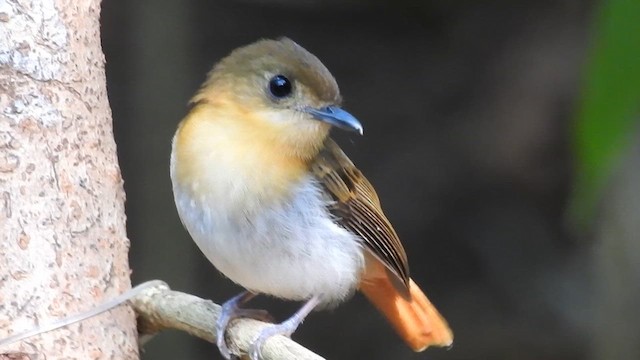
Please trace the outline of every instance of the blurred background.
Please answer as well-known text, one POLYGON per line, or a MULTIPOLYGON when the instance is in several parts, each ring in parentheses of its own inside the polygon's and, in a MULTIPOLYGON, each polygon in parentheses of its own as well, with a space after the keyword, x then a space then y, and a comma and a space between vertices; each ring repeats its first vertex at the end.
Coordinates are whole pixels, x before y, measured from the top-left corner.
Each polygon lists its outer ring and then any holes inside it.
MULTIPOLYGON (((365 137, 335 133, 338 142, 377 188, 386 212, 408 250, 412 274, 448 320, 456 336, 452 349, 430 349, 418 355, 408 350, 382 318, 360 295, 333 311, 312 314, 293 338, 329 359, 640 359, 640 109, 640 0, 581 1, 305 0, 194 0, 103 1, 102 30, 110 101, 127 196, 128 223, 134 284, 151 279, 164 279, 170 286, 220 303, 240 291, 206 261, 182 227, 174 207, 168 171, 171 139, 188 101, 212 65, 232 49, 259 39, 288 36, 318 56, 338 79, 347 109, 364 123, 365 137)), ((144 347, 143 359, 219 359, 215 346, 175 331, 160 334, 144 347)), ((281 321, 299 305, 261 298, 254 305, 267 308, 281 321)))

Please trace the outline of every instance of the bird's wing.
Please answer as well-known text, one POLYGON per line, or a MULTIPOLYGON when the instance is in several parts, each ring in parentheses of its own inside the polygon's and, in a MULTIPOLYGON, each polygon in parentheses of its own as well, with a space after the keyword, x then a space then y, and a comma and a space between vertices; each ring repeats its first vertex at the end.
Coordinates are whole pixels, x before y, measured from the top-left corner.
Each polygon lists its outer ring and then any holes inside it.
POLYGON ((405 251, 395 231, 383 212, 377 195, 372 185, 354 165, 333 140, 327 139, 324 146, 311 165, 312 172, 321 183, 334 200, 328 208, 342 226, 360 237, 363 241, 367 250, 385 266, 390 279, 399 292, 405 297, 409 297, 409 271, 408 262, 405 251))

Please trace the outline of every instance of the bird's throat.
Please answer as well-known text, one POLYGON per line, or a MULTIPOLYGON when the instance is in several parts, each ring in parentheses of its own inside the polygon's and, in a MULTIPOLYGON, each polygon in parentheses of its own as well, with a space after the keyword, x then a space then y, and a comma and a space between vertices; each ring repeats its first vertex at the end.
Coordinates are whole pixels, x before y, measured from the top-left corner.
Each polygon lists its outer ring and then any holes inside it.
POLYGON ((308 169, 308 160, 291 152, 284 151, 279 144, 272 141, 272 137, 266 135, 254 127, 246 126, 245 122, 222 116, 206 108, 192 110, 179 127, 174 139, 172 158, 172 173, 173 181, 194 198, 209 201, 225 202, 229 210, 245 211, 286 199, 291 188, 302 179, 308 169))

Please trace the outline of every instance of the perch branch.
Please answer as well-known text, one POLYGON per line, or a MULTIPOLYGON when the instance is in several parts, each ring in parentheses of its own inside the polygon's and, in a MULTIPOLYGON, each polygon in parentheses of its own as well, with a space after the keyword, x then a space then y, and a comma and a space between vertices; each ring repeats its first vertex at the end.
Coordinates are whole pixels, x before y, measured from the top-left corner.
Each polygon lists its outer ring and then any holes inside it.
MULTIPOLYGON (((165 283, 144 290, 131 299, 131 303, 138 316, 139 329, 142 334, 153 334, 164 329, 177 329, 215 344, 216 338, 214 326, 220 313, 220 306, 208 300, 184 293, 171 290, 165 283)), ((319 360, 323 358, 284 336, 275 336, 266 340, 261 352, 264 360, 300 359, 305 360, 319 360)), ((246 354, 252 342, 263 328, 270 324, 251 319, 237 319, 231 323, 227 331, 227 343, 232 353, 237 354, 246 354)))

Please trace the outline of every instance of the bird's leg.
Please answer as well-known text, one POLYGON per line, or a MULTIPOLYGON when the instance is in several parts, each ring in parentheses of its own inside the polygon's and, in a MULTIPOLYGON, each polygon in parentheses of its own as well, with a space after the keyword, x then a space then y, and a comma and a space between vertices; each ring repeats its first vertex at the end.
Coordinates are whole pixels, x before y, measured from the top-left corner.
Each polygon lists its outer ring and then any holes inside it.
POLYGON ((231 358, 231 354, 225 340, 225 331, 231 321, 232 320, 239 317, 246 317, 269 322, 273 320, 266 310, 252 309, 243 309, 239 306, 253 299, 257 294, 248 291, 244 291, 225 302, 221 307, 221 311, 216 323, 216 327, 217 347, 224 358, 229 359, 231 358))
POLYGON ((294 314, 289 318, 281 323, 272 325, 265 328, 261 331, 251 345, 250 352, 250 358, 253 360, 261 360, 261 348, 265 341, 269 338, 276 335, 282 335, 290 337, 291 335, 303 321, 310 312, 318 305, 320 301, 318 296, 314 296, 309 300, 294 314))

